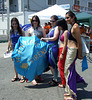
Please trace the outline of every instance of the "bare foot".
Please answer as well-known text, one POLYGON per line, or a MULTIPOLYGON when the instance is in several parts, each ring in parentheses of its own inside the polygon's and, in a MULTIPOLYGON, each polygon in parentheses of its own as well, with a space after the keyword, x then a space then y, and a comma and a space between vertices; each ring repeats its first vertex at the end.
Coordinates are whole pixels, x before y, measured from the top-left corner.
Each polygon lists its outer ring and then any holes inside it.
POLYGON ((72 97, 68 96, 69 97, 64 97, 64 100, 74 100, 72 97))
POLYGON ((37 85, 39 84, 35 81, 37 80, 34 80, 32 81, 33 85, 37 85))
POLYGON ((57 85, 61 88, 65 88, 65 85, 61 84, 57 85))
POLYGON ((70 94, 69 93, 65 93, 64 96, 70 96, 70 94))

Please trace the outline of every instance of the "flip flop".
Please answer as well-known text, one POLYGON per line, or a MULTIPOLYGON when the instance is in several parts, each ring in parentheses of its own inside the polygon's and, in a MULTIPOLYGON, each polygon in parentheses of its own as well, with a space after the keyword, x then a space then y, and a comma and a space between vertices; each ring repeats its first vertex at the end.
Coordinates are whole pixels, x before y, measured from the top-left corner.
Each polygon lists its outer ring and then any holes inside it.
POLYGON ((35 80, 38 82, 43 82, 45 80, 43 79, 42 79, 41 75, 38 75, 35 80))
POLYGON ((13 78, 11 81, 13 82, 21 80, 18 78, 13 78))
POLYGON ((25 81, 25 79, 20 79, 20 83, 24 83, 25 81))
POLYGON ((57 86, 58 84, 59 83, 54 80, 53 80, 48 83, 52 86, 57 86))

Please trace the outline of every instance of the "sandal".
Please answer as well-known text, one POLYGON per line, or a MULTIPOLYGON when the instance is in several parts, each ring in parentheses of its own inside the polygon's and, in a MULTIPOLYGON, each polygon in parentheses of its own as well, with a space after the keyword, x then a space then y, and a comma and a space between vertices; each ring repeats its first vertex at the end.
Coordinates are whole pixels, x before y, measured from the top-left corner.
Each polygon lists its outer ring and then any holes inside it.
POLYGON ((64 100, 77 100, 77 98, 75 99, 71 97, 69 93, 65 93, 64 96, 64 100))
POLYGON ((20 83, 24 83, 25 81, 25 79, 20 79, 20 83))
POLYGON ((48 83, 52 86, 57 86, 58 84, 59 83, 54 80, 53 80, 48 83))
POLYGON ((21 80, 18 78, 13 78, 11 81, 13 82, 21 80))
POLYGON ((65 88, 65 85, 61 84, 59 84, 57 85, 61 88, 65 88))
POLYGON ((36 79, 37 82, 43 82, 45 80, 43 79, 42 79, 41 75, 38 75, 36 79))

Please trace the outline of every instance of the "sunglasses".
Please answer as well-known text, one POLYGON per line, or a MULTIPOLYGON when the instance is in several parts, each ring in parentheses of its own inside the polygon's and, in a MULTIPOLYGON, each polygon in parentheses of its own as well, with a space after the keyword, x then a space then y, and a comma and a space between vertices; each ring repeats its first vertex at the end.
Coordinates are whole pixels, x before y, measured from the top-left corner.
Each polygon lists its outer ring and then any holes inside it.
POLYGON ((50 20, 50 22, 54 22, 56 21, 50 20))
POLYGON ((64 18, 67 19, 69 19, 69 17, 64 18))
POLYGON ((36 20, 32 20, 32 22, 39 22, 36 20))

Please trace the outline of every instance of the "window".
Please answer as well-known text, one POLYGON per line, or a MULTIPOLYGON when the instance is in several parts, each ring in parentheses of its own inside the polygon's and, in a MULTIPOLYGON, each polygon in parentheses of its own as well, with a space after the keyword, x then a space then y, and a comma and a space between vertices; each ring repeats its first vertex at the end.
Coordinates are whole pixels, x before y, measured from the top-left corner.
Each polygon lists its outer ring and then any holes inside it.
POLYGON ((52 5, 56 4, 56 0, 48 0, 48 5, 52 5))
POLYGON ((78 0, 74 0, 74 4, 76 5, 80 5, 80 1, 78 0))
POLYGON ((92 8, 92 2, 88 2, 88 7, 91 8, 92 8))
POLYGON ((10 5, 13 4, 13 0, 10 0, 10 5))
POLYGON ((92 2, 88 2, 88 11, 92 11, 92 2))

